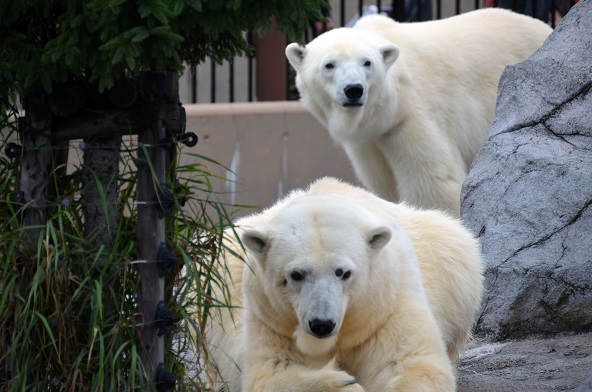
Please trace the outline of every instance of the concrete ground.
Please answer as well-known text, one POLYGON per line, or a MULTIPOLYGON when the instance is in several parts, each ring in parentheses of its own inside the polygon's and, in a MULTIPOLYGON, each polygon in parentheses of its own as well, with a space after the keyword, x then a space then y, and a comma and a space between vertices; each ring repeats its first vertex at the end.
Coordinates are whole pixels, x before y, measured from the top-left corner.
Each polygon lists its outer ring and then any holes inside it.
POLYGON ((458 392, 518 392, 573 391, 587 378, 592 374, 592 333, 585 334, 563 335, 550 338, 533 338, 495 343, 486 343, 475 340, 461 356, 461 360, 458 367, 458 392))

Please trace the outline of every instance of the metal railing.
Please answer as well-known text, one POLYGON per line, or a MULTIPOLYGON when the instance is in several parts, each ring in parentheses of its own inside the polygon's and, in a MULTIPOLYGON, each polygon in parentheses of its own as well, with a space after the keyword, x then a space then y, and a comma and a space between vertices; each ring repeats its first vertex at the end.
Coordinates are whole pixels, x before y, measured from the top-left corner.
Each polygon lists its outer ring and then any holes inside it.
MULTIPOLYGON (((382 0, 330 0, 331 10, 331 22, 334 27, 351 25, 359 16, 371 12, 382 12, 400 21, 417 21, 443 18, 489 6, 500 6, 541 19, 555 27, 561 18, 577 0, 382 0)), ((257 45, 254 39, 254 33, 248 32, 245 39, 255 48, 253 56, 235 57, 233 61, 217 64, 208 59, 194 70, 187 69, 180 81, 181 100, 185 103, 250 102, 260 100, 257 96, 257 45)), ((281 61, 285 68, 285 94, 280 98, 286 100, 296 99, 292 81, 293 75, 285 58, 283 50, 278 49, 276 61, 281 61)), ((311 25, 305 33, 306 40, 310 41, 317 34, 311 25)), ((265 83, 263 79, 258 83, 265 83)))

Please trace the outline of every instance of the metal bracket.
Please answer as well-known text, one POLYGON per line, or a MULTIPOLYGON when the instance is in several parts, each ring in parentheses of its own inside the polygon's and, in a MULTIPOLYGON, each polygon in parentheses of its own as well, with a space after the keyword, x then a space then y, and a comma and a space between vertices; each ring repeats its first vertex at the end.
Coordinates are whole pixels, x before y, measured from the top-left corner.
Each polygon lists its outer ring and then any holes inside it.
POLYGON ((165 301, 159 301, 157 307, 157 311, 155 321, 158 327, 158 331, 157 336, 161 336, 165 333, 170 331, 175 321, 174 315, 166 306, 165 301))
POLYGON ((5 153, 7 157, 11 159, 19 157, 23 155, 26 151, 26 149, 20 145, 13 142, 10 142, 6 144, 5 149, 5 153))
POLYGON ((176 202, 176 198, 175 196, 168 187, 166 183, 161 183, 157 191, 158 193, 158 198, 160 209, 157 213, 159 218, 162 218, 172 212, 175 206, 176 202))
POLYGON ((176 379, 174 375, 166 370, 164 363, 160 363, 156 371, 155 380, 155 384, 157 392, 170 392, 174 390, 176 383, 176 379))
POLYGON ((165 242, 161 242, 158 249, 157 254, 157 261, 158 265, 159 277, 163 277, 167 274, 171 273, 175 263, 176 259, 175 255, 169 250, 167 245, 165 242))

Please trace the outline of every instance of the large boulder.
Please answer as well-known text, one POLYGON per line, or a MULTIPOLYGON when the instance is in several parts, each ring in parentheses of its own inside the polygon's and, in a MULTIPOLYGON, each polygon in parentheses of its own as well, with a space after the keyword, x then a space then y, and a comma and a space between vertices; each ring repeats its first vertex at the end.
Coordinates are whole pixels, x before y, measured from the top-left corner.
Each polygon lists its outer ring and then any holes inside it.
POLYGON ((592 32, 592 8, 589 1, 580 1, 568 14, 540 49, 527 61, 507 68, 500 79, 495 121, 484 146, 475 159, 462 191, 462 218, 481 241, 486 263, 486 291, 477 324, 477 333, 498 339, 540 333, 592 330, 592 32))
POLYGON ((592 375, 586 379, 574 392, 592 392, 592 375))

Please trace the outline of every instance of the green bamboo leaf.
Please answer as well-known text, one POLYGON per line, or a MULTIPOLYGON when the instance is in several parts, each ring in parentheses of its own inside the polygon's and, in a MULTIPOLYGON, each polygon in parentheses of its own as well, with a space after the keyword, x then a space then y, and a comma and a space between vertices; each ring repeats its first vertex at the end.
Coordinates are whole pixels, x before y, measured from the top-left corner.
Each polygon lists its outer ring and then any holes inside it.
POLYGON ((2 288, 2 296, 0 302, 0 307, 1 315, 6 316, 5 312, 7 308, 9 296, 12 295, 18 276, 17 275, 13 275, 7 282, 7 284, 3 287, 2 288))
POLYGON ((49 324, 47 320, 42 314, 37 311, 34 311, 34 313, 37 317, 42 323, 50 339, 55 351, 56 355, 60 355, 56 342, 54 335, 49 324))
POLYGON ((138 355, 137 350, 135 345, 131 345, 131 360, 130 375, 131 387, 134 388, 136 387, 136 379, 137 375, 136 375, 138 363, 138 355))

